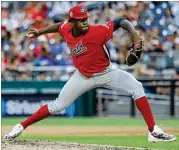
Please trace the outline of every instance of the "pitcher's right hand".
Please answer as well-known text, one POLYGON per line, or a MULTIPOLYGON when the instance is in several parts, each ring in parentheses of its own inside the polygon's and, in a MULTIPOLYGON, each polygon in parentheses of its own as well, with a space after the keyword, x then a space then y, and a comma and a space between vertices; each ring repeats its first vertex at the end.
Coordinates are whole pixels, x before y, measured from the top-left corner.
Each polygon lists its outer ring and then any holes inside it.
POLYGON ((26 32, 26 36, 30 38, 35 38, 39 36, 40 34, 39 35, 39 30, 35 29, 30 29, 26 32))

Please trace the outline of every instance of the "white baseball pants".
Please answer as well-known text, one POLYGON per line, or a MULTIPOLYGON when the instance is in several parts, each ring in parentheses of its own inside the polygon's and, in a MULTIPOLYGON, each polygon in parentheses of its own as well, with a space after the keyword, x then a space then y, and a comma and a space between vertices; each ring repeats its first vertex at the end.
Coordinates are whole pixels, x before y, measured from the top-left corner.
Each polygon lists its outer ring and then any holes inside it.
POLYGON ((109 69, 108 67, 104 72, 98 73, 89 78, 86 77, 77 70, 75 71, 73 75, 68 81, 62 89, 57 99, 49 103, 48 106, 49 111, 51 114, 55 114, 61 111, 70 105, 75 100, 81 95, 87 91, 96 87, 103 87, 111 89, 125 91, 131 94, 134 100, 135 100, 141 97, 145 96, 145 95, 142 84, 138 81, 130 74, 125 71, 118 69, 112 69, 110 65, 109 69))

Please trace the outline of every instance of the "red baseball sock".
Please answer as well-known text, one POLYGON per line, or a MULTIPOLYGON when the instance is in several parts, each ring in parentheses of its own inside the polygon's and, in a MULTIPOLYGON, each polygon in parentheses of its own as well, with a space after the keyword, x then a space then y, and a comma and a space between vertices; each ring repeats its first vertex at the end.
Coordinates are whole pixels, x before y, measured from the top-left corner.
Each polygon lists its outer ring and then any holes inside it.
POLYGON ((43 105, 45 106, 42 106, 39 110, 29 117, 24 121, 20 123, 24 128, 24 129, 30 125, 39 121, 51 115, 48 110, 48 106, 47 105, 43 105))
POLYGON ((150 109, 150 104, 149 104, 147 99, 145 95, 144 97, 138 98, 140 99, 135 100, 136 105, 138 109, 141 113, 145 121, 148 126, 149 131, 152 132, 153 130, 153 126, 154 128, 155 123, 151 108, 150 109))

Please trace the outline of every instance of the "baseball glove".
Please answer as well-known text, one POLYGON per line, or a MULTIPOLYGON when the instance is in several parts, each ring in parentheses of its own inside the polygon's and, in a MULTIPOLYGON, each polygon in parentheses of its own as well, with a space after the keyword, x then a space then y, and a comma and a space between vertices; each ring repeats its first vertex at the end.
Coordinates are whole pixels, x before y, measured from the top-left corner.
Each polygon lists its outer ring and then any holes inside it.
POLYGON ((134 42, 129 46, 128 50, 130 50, 128 57, 126 59, 126 64, 129 66, 131 66, 135 64, 139 59, 144 48, 144 41, 137 41, 139 42, 134 42))

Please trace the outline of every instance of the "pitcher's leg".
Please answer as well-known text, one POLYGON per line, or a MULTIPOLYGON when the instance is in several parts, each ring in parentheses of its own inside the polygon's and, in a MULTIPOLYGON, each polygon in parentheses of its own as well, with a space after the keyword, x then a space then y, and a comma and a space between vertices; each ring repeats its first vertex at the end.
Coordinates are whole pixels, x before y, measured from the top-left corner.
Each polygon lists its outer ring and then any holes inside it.
POLYGON ((18 124, 8 133, 4 136, 3 140, 6 141, 12 141, 23 132, 24 129, 30 125, 43 119, 51 115, 61 111, 69 105, 79 96, 85 92, 95 87, 95 82, 93 78, 87 78, 82 75, 77 71, 74 74, 66 84, 60 93, 57 99, 47 105, 42 106, 39 110, 29 117, 24 121, 19 124, 18 124))
POLYGON ((130 93, 135 101, 136 105, 138 109, 141 113, 148 126, 148 128, 151 132, 152 131, 155 124, 154 118, 149 104, 144 92, 142 84, 138 81, 130 74, 124 71, 120 70, 115 70, 111 72, 110 71, 109 75, 111 79, 111 81, 107 83, 106 82, 107 87, 111 89, 122 90, 127 92, 130 93))
POLYGON ((127 72, 122 70, 117 69, 115 70, 114 70, 106 74, 110 80, 105 83, 104 86, 109 87, 111 89, 120 90, 125 91, 131 94, 133 99, 135 100, 141 97, 145 96, 145 95, 142 84, 140 83, 142 82, 137 81, 132 75, 127 72))
POLYGON ((76 98, 93 87, 95 83, 93 79, 94 78, 87 78, 82 75, 76 71, 74 74, 65 85, 61 91, 57 99, 44 106, 43 106, 35 113, 31 116, 26 119, 25 121, 21 122, 21 125, 25 128, 30 125, 47 117, 61 111, 71 104, 76 98))
POLYGON ((48 104, 48 108, 50 113, 53 114, 57 113, 61 111, 68 106, 81 95, 87 91, 95 87, 95 82, 93 78, 89 78, 85 77, 80 73, 77 71, 73 76, 66 84, 61 91, 57 99, 53 101, 48 104))

